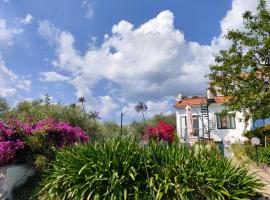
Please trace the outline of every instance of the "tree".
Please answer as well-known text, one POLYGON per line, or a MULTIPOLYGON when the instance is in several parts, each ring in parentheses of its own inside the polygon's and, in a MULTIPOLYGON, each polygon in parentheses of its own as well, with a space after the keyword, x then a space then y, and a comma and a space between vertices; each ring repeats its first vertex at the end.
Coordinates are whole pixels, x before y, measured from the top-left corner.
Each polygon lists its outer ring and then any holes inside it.
POLYGON ((4 98, 0 98, 0 113, 1 113, 5 112, 9 110, 9 106, 7 100, 4 98))
POLYGON ((210 66, 210 72, 208 76, 211 81, 211 88, 214 93, 219 92, 223 95, 228 97, 228 101, 225 103, 226 107, 226 110, 236 111, 236 110, 244 112, 246 121, 251 117, 254 119, 264 119, 270 117, 270 87, 269 83, 270 71, 270 14, 267 10, 265 0, 260 0, 259 4, 257 8, 258 13, 254 16, 250 11, 246 11, 243 15, 244 30, 230 30, 225 38, 231 41, 231 47, 227 50, 221 50, 215 57, 215 63, 210 66))
POLYGON ((51 100, 50 96, 46 93, 44 98, 45 102, 46 105, 49 106, 51 102, 51 100))
POLYGON ((84 101, 85 103, 86 101, 85 97, 80 97, 78 100, 82 105, 83 110, 84 114, 85 118, 86 116, 84 105, 84 101))

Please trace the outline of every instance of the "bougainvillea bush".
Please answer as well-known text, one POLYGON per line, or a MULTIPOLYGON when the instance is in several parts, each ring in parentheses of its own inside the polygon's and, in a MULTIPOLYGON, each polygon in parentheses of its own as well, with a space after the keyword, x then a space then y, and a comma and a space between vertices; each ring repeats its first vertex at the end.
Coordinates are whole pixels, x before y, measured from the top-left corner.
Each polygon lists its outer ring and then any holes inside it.
POLYGON ((36 163, 36 160, 42 158, 50 159, 54 155, 54 151, 60 148, 73 145, 79 143, 85 143, 89 141, 89 138, 85 132, 81 128, 77 127, 73 127, 69 124, 65 122, 58 122, 53 119, 44 119, 35 124, 28 122, 22 122, 14 117, 6 124, 0 121, 0 166, 8 164, 25 162, 23 163, 36 163))
POLYGON ((160 141, 166 141, 170 143, 172 143, 174 140, 174 128, 171 124, 167 124, 163 121, 161 120, 157 126, 155 127, 148 125, 144 134, 143 135, 143 139, 145 140, 152 139, 160 141))

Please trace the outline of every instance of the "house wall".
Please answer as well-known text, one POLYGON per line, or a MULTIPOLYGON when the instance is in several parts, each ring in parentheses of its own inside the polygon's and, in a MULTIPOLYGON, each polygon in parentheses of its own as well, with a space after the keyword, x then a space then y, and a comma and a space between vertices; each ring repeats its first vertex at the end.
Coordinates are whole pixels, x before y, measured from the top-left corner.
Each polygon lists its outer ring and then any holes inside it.
MULTIPOLYGON (((252 120, 249 120, 247 126, 245 125, 244 120, 243 113, 239 112, 235 112, 235 122, 236 128, 234 129, 217 129, 217 127, 216 114, 221 112, 224 108, 225 107, 219 104, 210 104, 209 107, 209 118, 210 124, 213 128, 213 129, 210 134, 210 137, 214 139, 215 141, 219 141, 223 140, 227 135, 231 138, 235 138, 235 140, 239 140, 243 141, 244 139, 243 135, 241 134, 247 130, 251 130, 252 126, 252 120)), ((184 105, 183 107, 177 107, 176 110, 177 130, 177 134, 179 138, 183 138, 183 135, 181 135, 182 130, 183 130, 187 127, 183 127, 180 120, 182 116, 186 116, 186 113, 184 105)), ((192 111, 193 115, 197 115, 197 114, 201 115, 201 110, 200 106, 192 106, 192 111)), ((206 127, 208 122, 205 118, 203 122, 202 122, 201 118, 199 124, 200 132, 200 136, 202 136, 203 128, 205 124, 206 127)))
MULTIPOLYGON (((182 133, 186 130, 186 128, 183 124, 182 122, 181 124, 181 117, 182 117, 186 116, 186 112, 185 107, 180 107, 182 108, 177 107, 176 110, 177 129, 177 134, 179 138, 183 138, 185 134, 186 133, 182 133)), ((200 106, 192 106, 192 114, 195 115, 201 115, 200 106)), ((201 120, 199 120, 199 131, 200 129, 199 135, 202 136, 203 134, 203 124, 201 120)))

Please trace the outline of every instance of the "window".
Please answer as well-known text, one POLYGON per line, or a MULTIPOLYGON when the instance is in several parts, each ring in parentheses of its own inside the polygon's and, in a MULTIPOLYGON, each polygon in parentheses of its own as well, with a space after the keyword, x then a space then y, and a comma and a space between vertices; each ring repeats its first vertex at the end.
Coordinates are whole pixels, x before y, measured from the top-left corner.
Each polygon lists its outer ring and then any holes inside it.
POLYGON ((235 123, 235 114, 225 114, 227 115, 216 114, 217 118, 217 128, 220 129, 234 129, 236 128, 235 123))

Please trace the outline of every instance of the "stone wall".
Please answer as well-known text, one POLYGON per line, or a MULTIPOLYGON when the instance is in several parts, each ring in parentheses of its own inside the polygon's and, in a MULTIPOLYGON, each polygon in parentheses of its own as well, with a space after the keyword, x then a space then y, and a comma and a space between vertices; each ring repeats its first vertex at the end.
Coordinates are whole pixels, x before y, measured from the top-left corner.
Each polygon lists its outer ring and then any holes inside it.
POLYGON ((11 200, 12 198, 12 190, 26 182, 28 178, 34 175, 35 174, 35 170, 32 168, 26 165, 9 165, 0 168, 0 199, 3 200, 11 200))

